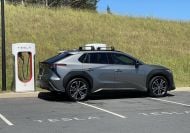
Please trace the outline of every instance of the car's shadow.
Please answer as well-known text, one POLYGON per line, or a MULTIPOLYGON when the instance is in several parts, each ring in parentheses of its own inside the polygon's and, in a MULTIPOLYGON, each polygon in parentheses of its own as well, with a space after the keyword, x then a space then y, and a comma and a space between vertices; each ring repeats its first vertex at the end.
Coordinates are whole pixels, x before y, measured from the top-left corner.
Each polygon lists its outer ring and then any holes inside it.
POLYGON ((60 101, 69 102, 73 102, 70 100, 69 99, 65 93, 60 93, 46 92, 41 92, 38 94, 38 98, 44 100, 49 101, 62 102, 60 101))
MULTIPOLYGON (((95 93, 90 95, 88 99, 89 100, 106 100, 119 99, 123 99, 140 98, 144 98, 149 97, 147 93, 146 92, 132 91, 100 91, 102 92, 95 93)), ((67 96, 66 94, 62 93, 43 92, 40 92, 38 96, 39 99, 41 99, 49 101, 66 102, 72 102, 67 96)), ((167 94, 167 97, 175 96, 173 94, 167 94)))

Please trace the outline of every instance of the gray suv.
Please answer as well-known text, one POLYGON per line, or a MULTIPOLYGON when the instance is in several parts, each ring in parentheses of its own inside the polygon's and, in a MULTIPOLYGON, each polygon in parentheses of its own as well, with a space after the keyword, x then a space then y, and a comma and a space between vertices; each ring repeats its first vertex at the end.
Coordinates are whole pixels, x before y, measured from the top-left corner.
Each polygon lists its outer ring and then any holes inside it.
POLYGON ((44 61, 39 63, 39 72, 38 79, 39 87, 46 89, 52 92, 65 92, 72 100, 76 101, 80 101, 86 99, 89 94, 97 92, 103 90, 136 90, 148 92, 150 96, 155 97, 161 97, 166 95, 167 91, 174 90, 175 86, 171 70, 163 66, 151 65, 146 64, 139 60, 127 54, 120 51, 116 51, 113 47, 108 48, 102 48, 98 47, 96 50, 92 45, 90 48, 81 47, 76 50, 66 51, 62 52, 55 56, 44 61))

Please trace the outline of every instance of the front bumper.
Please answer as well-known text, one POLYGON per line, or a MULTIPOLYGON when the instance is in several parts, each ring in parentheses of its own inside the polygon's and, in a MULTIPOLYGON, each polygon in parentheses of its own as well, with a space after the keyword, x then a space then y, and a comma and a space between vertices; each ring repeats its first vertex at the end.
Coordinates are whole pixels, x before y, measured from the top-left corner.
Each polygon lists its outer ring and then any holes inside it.
POLYGON ((168 77, 169 83, 168 91, 175 90, 176 89, 174 80, 173 75, 172 73, 168 73, 168 77))

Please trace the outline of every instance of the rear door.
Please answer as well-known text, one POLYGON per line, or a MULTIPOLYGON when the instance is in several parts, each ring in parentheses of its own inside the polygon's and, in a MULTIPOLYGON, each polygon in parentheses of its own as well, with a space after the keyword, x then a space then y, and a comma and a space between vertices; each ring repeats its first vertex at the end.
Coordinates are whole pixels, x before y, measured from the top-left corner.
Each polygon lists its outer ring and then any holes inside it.
POLYGON ((86 56, 85 57, 83 64, 83 67, 84 71, 88 73, 92 78, 93 79, 93 83, 94 89, 105 88, 113 88, 115 87, 114 84, 115 83, 114 72, 112 65, 109 64, 108 57, 106 52, 100 52, 94 53, 88 53, 82 56, 86 56))

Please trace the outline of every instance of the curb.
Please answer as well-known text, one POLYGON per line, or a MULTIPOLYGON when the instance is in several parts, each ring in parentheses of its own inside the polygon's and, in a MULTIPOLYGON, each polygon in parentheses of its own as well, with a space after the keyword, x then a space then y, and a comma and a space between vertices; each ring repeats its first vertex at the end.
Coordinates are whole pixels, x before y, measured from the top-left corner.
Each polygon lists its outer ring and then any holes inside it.
MULTIPOLYGON (((0 99, 13 98, 29 98, 38 97, 39 93, 42 92, 48 92, 46 91, 36 91, 34 92, 6 92, 0 93, 0 99)), ((174 92, 190 92, 190 87, 179 87, 175 89, 174 92)))
POLYGON ((15 92, 6 92, 0 93, 0 99, 11 98, 27 98, 38 97, 38 94, 41 92, 37 91, 35 92, 19 92, 21 93, 15 92))
POLYGON ((174 90, 175 91, 190 91, 190 87, 179 87, 174 90))

